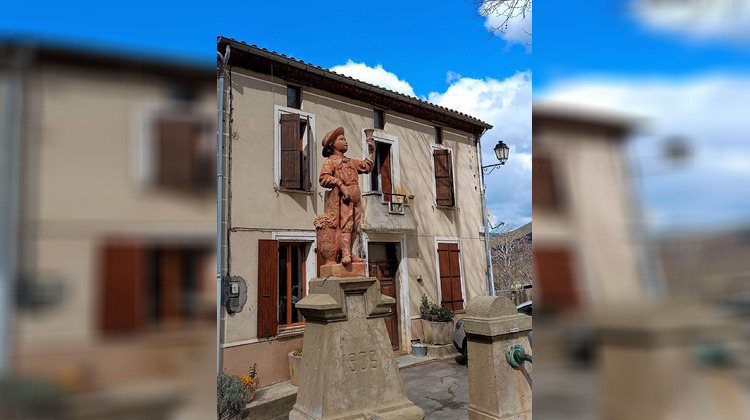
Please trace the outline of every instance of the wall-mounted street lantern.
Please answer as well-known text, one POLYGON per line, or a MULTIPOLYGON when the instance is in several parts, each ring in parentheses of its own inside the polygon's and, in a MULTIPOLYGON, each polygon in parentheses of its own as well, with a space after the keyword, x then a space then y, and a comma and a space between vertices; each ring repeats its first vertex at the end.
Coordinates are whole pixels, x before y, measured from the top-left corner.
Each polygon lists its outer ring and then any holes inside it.
MULTIPOLYGON (((494 151, 499 163, 490 165, 482 166, 482 189, 481 193, 482 203, 482 210, 486 255, 488 281, 489 281, 489 296, 495 296, 494 279, 492 271, 492 265, 489 244, 489 230, 486 203, 486 186, 484 178, 484 175, 491 173, 496 168, 505 164, 509 155, 509 147, 502 141, 498 141, 497 145, 494 147, 494 151)), ((498 226, 503 223, 501 222, 498 226)))

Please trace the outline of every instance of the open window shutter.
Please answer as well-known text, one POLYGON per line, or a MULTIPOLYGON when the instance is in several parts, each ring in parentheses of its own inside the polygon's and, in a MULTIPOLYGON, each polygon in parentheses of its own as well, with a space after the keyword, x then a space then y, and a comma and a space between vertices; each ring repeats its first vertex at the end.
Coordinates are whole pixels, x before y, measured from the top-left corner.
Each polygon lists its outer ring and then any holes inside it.
POLYGON ((311 180, 310 173, 311 170, 310 165, 312 160, 311 157, 311 150, 312 135, 311 137, 312 128, 310 124, 310 118, 308 115, 306 124, 307 132, 307 142, 304 148, 302 155, 302 162, 303 162, 301 170, 302 170, 302 188, 308 191, 312 189, 310 178, 311 180))
POLYGON ((390 148, 389 146, 385 146, 378 150, 381 155, 381 166, 380 171, 382 192, 383 194, 383 199, 386 201, 392 201, 392 196, 390 195, 393 191, 392 190, 391 175, 390 148))
POLYGON ((158 142, 158 157, 159 167, 158 172, 159 184, 168 187, 180 189, 189 188, 193 177, 193 158, 195 154, 196 143, 194 126, 191 122, 165 118, 159 120, 157 124, 158 142))
POLYGON ((280 123, 281 127, 281 188, 300 189, 302 185, 301 172, 300 126, 300 117, 296 114, 282 114, 280 123))
POLYGON ((452 169, 450 151, 446 150, 436 149, 434 153, 435 181, 436 185, 436 202, 438 205, 449 206, 454 206, 453 193, 453 184, 452 169))
POLYGON ((258 308, 257 312, 258 328, 257 338, 261 338, 276 336, 278 332, 278 241, 274 240, 259 240, 258 247, 258 308))
POLYGON ((118 244, 105 245, 102 254, 103 264, 100 303, 100 327, 104 333, 127 333, 137 331, 144 324, 143 296, 146 256, 146 250, 137 244, 118 244))

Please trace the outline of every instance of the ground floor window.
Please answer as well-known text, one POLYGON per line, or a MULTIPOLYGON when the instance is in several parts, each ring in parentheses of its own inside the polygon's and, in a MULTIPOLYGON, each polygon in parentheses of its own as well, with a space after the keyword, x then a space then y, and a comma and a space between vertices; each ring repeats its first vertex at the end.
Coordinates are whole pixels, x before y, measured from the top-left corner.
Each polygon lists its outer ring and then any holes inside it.
POLYGON ((278 280, 279 284, 278 288, 279 292, 278 311, 278 324, 280 327, 303 323, 303 317, 296 308, 296 303, 304 297, 305 293, 306 252, 304 243, 279 243, 278 256, 278 280))

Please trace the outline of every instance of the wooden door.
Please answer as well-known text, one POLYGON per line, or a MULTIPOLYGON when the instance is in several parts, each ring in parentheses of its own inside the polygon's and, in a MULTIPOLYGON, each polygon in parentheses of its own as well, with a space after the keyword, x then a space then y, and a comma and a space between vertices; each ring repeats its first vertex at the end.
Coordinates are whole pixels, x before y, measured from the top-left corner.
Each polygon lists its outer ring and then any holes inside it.
MULTIPOLYGON (((369 261, 369 276, 377 278, 380 283, 381 293, 392 297, 398 301, 396 281, 396 273, 398 266, 398 262, 395 257, 395 244, 388 243, 386 244, 370 244, 370 255, 376 258, 369 261)), ((399 350, 399 333, 397 307, 395 303, 391 308, 390 312, 384 319, 393 350, 399 350)))

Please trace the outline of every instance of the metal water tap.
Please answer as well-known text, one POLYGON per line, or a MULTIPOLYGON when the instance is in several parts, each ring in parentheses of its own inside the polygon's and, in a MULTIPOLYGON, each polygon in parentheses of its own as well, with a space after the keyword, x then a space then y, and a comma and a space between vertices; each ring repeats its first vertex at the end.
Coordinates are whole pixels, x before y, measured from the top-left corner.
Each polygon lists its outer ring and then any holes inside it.
POLYGON ((506 353, 506 358, 508 362, 512 367, 516 368, 521 366, 526 361, 532 364, 532 356, 525 353, 523 347, 517 344, 513 344, 515 345, 510 346, 507 355, 506 353))

